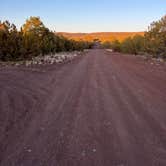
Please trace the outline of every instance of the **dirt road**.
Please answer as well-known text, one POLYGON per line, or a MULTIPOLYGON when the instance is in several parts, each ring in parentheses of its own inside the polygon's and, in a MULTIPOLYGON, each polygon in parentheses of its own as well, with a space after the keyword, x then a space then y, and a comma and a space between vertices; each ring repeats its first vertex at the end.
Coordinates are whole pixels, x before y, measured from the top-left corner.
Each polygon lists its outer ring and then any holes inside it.
POLYGON ((83 57, 76 59, 68 64, 57 66, 52 65, 43 67, 30 68, 22 67, 9 67, 0 69, 0 166, 166 166, 166 65, 158 65, 145 61, 141 58, 127 55, 126 56, 95 49, 90 51, 83 57))

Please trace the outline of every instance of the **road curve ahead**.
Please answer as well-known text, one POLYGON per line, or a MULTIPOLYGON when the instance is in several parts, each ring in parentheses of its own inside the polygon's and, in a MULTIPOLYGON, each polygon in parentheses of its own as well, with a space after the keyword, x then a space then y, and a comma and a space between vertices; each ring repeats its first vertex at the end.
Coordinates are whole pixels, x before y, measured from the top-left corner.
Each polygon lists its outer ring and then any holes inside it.
POLYGON ((0 69, 0 166, 166 166, 166 66, 163 64, 158 65, 157 63, 146 61, 139 57, 135 57, 130 55, 123 55, 116 53, 110 53, 104 50, 96 49, 90 51, 84 56, 76 59, 71 62, 64 65, 39 67, 9 67, 0 69))

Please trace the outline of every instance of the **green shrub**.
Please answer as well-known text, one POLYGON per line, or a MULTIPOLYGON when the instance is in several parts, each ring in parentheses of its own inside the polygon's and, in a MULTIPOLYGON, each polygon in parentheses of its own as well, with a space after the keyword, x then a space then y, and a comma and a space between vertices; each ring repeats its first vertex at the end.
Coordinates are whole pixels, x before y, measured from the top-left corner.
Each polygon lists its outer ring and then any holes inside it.
POLYGON ((68 51, 81 50, 88 48, 91 48, 92 43, 82 41, 78 41, 70 40, 62 36, 59 36, 52 32, 47 28, 45 26, 42 22, 39 17, 31 17, 25 21, 27 22, 22 26, 20 31, 18 31, 15 25, 11 24, 7 21, 3 22, 2 24, 0 21, 0 60, 5 61, 11 61, 9 60, 16 61, 26 59, 30 59, 35 56, 64 51, 68 51))

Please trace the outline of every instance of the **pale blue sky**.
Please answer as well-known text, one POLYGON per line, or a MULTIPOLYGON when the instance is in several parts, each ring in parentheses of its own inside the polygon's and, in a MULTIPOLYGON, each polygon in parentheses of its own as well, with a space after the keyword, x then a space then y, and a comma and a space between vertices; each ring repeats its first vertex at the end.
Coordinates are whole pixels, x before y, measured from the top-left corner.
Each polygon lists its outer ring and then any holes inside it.
POLYGON ((15 23, 17 27, 21 26, 29 16, 39 16, 46 26, 52 30, 70 32, 106 32, 113 31, 111 32, 126 31, 142 31, 146 30, 148 25, 153 21, 160 19, 164 15, 166 14, 166 0, 0 0, 0 21, 8 20, 11 22, 15 23))

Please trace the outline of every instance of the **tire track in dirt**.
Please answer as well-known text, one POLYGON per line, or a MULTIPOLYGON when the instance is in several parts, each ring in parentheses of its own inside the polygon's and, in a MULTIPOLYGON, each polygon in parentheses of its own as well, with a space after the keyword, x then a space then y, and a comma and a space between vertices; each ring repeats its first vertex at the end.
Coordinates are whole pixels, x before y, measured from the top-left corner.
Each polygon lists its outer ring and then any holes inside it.
POLYGON ((165 158, 166 154, 166 137, 165 133, 166 129, 166 111, 166 91, 165 87, 166 79, 166 65, 152 65, 140 58, 114 53, 109 53, 103 50, 95 49, 88 52, 85 56, 78 58, 67 64, 56 66, 52 65, 32 67, 12 67, 0 69, 0 165, 5 166, 41 166, 45 165, 52 166, 126 166, 165 166, 166 162, 165 158))

